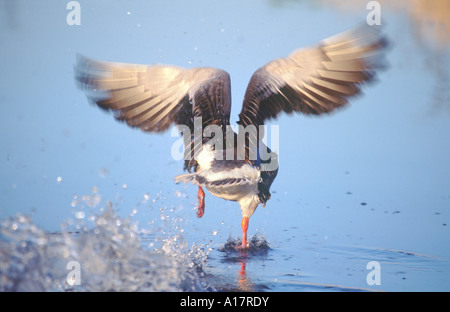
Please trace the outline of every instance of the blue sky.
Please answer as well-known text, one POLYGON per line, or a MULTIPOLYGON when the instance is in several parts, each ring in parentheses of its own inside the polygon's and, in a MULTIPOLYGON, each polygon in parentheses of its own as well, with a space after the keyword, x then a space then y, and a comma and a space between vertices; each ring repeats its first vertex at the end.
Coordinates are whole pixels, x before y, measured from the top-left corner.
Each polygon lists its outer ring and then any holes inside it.
MULTIPOLYGON (((115 202, 118 212, 127 216, 147 192, 152 197, 159 193, 168 195, 167 206, 178 190, 188 195, 185 206, 191 208, 196 203, 196 187, 173 184, 173 177, 182 172, 182 162, 176 162, 170 158, 171 144, 176 141, 170 134, 149 135, 114 121, 111 115, 89 105, 83 93, 76 88, 73 77, 73 67, 77 53, 97 59, 144 64, 163 63, 185 67, 212 66, 227 70, 231 74, 233 103, 231 121, 236 121, 248 81, 255 70, 269 61, 354 26, 365 20, 368 11, 364 7, 347 12, 308 1, 81 1, 81 26, 69 26, 66 22, 66 1, 15 1, 11 8, 1 1, 0 50, 0 121, 1 125, 0 150, 0 219, 20 213, 31 213, 38 226, 57 231, 62 221, 73 217, 72 199, 89 193, 96 186, 104 201, 115 202)), ((364 95, 353 100, 350 107, 326 117, 283 116, 271 123, 280 125, 280 172, 272 188, 273 195, 266 208, 257 210, 249 224, 270 231, 272 227, 299 224, 306 230, 325 228, 331 233, 343 232, 342 225, 348 230, 373 232, 375 245, 389 233, 398 244, 408 246, 411 240, 421 240, 419 249, 430 250, 448 242, 450 225, 441 225, 450 221, 450 155, 448 94, 435 93, 445 91, 433 66, 436 54, 415 38, 414 26, 405 15, 382 11, 387 34, 394 43, 387 57, 392 68, 380 74, 378 82, 364 90, 364 95), (310 207, 348 206, 351 199, 354 205, 364 202, 378 210, 369 219, 359 220, 356 208, 335 210, 326 215, 310 207), (400 210, 399 217, 391 215, 400 210)), ((238 205, 214 198, 207 193, 205 220, 197 226, 199 233, 220 223, 226 214, 231 216, 228 222, 237 234, 240 222, 238 205)), ((448 54, 439 51, 441 72, 449 73, 448 54)), ((148 216, 143 212, 135 217, 144 225, 148 216)))

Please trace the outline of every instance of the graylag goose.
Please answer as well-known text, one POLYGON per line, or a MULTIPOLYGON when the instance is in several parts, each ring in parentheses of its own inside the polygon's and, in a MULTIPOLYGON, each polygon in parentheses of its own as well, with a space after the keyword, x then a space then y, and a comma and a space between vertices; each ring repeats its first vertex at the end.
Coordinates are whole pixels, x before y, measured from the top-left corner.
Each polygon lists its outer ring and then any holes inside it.
POLYGON ((360 93, 362 85, 373 80, 377 70, 384 68, 382 59, 386 41, 379 27, 363 25, 324 40, 315 46, 294 51, 289 56, 271 61, 254 72, 246 90, 236 132, 230 126, 231 94, 230 76, 226 71, 215 68, 182 68, 170 65, 142 65, 96 61, 79 55, 74 69, 78 86, 86 92, 89 99, 103 109, 113 111, 115 118, 131 127, 137 127, 146 132, 163 132, 174 124, 183 135, 184 147, 184 169, 189 172, 175 177, 176 182, 191 183, 198 186, 198 218, 205 213, 205 188, 214 196, 239 203, 242 211, 242 248, 248 248, 247 233, 249 220, 259 204, 265 205, 271 196, 270 188, 278 172, 278 157, 262 141, 263 126, 267 120, 275 118, 282 112, 289 113, 299 112, 308 115, 319 115, 329 113, 347 104, 349 98, 360 93))

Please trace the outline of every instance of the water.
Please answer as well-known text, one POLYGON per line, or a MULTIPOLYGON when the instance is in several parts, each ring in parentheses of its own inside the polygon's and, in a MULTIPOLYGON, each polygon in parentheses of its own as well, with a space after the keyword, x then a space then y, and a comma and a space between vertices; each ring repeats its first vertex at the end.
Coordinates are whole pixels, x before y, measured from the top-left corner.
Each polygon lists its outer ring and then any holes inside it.
POLYGON ((196 218, 197 188, 191 185, 174 185, 172 178, 182 173, 183 163, 171 158, 171 147, 180 138, 169 133, 150 135, 127 128, 111 116, 89 105, 84 94, 75 86, 73 68, 77 53, 103 60, 148 64, 160 63, 186 67, 214 66, 226 70, 231 74, 233 103, 230 121, 236 121, 250 76, 263 64, 365 21, 368 14, 365 1, 225 1, 199 0, 195 2, 177 1, 81 1, 81 25, 67 25, 67 1, 16 1, 0 1, 0 45, 8 48, 0 50, 0 87, 0 290, 69 291, 235 291, 450 291, 450 163, 449 22, 446 1, 380 1, 384 30, 392 44, 387 56, 390 68, 379 75, 378 82, 364 89, 364 94, 352 100, 349 108, 322 118, 283 115, 269 124, 279 125, 279 149, 280 171, 271 189, 272 196, 265 208, 259 207, 250 220, 249 233, 251 248, 245 252, 237 249, 241 234, 239 205, 206 194, 206 212, 201 219, 196 218))
POLYGON ((1 226, 1 250, 0 291, 6 291, 186 291, 205 291, 211 288, 202 281, 203 269, 207 254, 201 246, 192 245, 188 246, 181 235, 158 237, 153 232, 138 228, 131 219, 119 218, 110 204, 96 215, 91 215, 87 218, 80 218, 81 212, 76 214, 79 218, 67 221, 60 232, 50 233, 38 228, 29 217, 21 215, 3 220, 1 226), (76 272, 72 271, 74 263, 79 266, 80 279, 76 282, 76 272))
MULTIPOLYGON (((267 241, 265 235, 257 233, 251 237, 249 250, 240 250, 240 239, 230 236, 222 242, 222 235, 216 235, 223 230, 214 231, 198 242, 198 233, 185 233, 196 221, 193 213, 190 219, 183 209, 174 209, 163 205, 158 211, 159 216, 149 221, 147 226, 140 226, 134 217, 140 210, 156 208, 155 202, 165 203, 159 195, 152 199, 147 193, 143 197, 143 201, 137 204, 129 217, 123 218, 116 213, 112 202, 103 200, 95 187, 90 195, 76 196, 71 204, 75 216, 62 224, 59 232, 48 232, 38 227, 29 216, 19 214, 2 220, 0 224, 0 291, 169 291, 173 292, 198 291, 202 292, 219 291, 311 291, 448 290, 450 285, 450 259, 408 251, 377 248, 366 246, 328 244, 314 235, 302 238, 300 248, 296 249, 290 238, 281 238, 281 243, 267 241), (381 264, 381 285, 368 285, 366 264, 373 260, 381 264)), ((173 199, 186 200, 178 190, 173 199)), ((300 232, 294 227, 293 232, 300 232)))

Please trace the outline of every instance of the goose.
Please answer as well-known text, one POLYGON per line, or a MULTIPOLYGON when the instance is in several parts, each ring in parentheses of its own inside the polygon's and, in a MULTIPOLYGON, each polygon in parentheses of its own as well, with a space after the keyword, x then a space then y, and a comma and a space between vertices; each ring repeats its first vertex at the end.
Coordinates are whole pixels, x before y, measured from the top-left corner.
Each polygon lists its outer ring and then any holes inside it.
POLYGON ((242 241, 240 248, 245 249, 249 247, 247 236, 249 221, 259 204, 265 205, 271 196, 270 188, 278 173, 278 155, 265 145, 262 139, 265 125, 268 120, 277 118, 281 113, 301 113, 305 115, 325 115, 347 105, 350 98, 361 93, 361 88, 376 77, 376 72, 384 68, 383 56, 387 42, 379 26, 361 25, 321 41, 317 45, 296 50, 286 57, 276 59, 257 69, 251 77, 245 93, 236 131, 230 126, 231 96, 230 76, 226 71, 211 67, 182 68, 177 66, 160 64, 146 65, 99 61, 78 55, 75 66, 75 79, 79 88, 85 92, 89 100, 105 110, 112 111, 114 117, 130 126, 146 132, 163 132, 175 125, 183 136, 184 148, 184 170, 188 172, 175 177, 175 182, 190 183, 198 186, 198 217, 202 217, 205 210, 205 188, 214 196, 239 203, 242 214, 242 241))

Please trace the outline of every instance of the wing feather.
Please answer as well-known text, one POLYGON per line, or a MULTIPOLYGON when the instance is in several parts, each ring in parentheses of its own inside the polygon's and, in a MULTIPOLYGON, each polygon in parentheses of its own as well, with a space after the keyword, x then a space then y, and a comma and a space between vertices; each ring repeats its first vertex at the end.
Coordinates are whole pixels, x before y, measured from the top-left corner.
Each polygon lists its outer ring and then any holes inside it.
POLYGON ((379 27, 372 27, 365 25, 324 40, 315 47, 297 50, 285 58, 276 59, 257 70, 251 78, 245 94, 243 106, 239 118, 239 124, 246 126, 250 124, 258 126, 264 124, 265 120, 276 117, 282 112, 290 113, 294 111, 306 114, 320 114, 329 113, 348 103, 349 97, 359 94, 361 90, 361 85, 373 80, 377 70, 384 69, 382 58, 387 42, 382 35, 379 27))
POLYGON ((194 117, 202 117, 202 129, 210 124, 225 126, 229 123, 231 104, 230 78, 228 73, 222 70, 214 68, 198 68, 184 69, 179 67, 166 65, 142 65, 96 61, 79 55, 75 68, 75 73, 78 86, 86 92, 89 99, 103 109, 113 111, 116 119, 125 122, 131 127, 139 127, 142 131, 155 132, 161 132, 166 130, 172 125, 187 125, 191 131, 191 140, 190 145, 194 147, 194 117))

